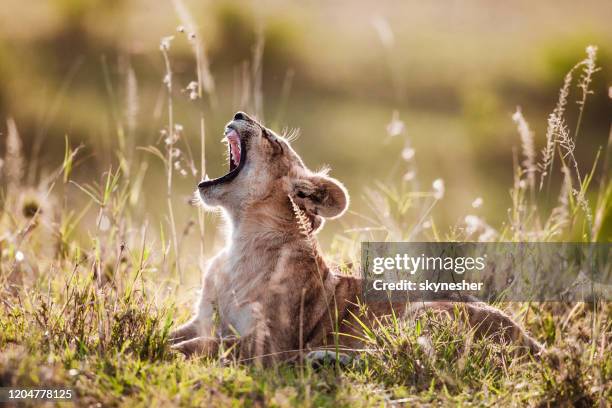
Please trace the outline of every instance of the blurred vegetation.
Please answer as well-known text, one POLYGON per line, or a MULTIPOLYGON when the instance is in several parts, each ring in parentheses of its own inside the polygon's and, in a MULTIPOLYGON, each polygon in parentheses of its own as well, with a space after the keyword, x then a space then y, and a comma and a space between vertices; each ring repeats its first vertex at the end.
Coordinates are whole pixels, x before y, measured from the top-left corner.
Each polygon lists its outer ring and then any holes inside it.
MULTIPOLYGON (((175 1, 150 7, 144 0, 63 0, 23 2, 8 0, 0 12, 5 23, 0 29, 0 119, 14 118, 24 141, 26 158, 39 155, 34 181, 62 160, 66 134, 74 146, 86 141, 88 160, 79 163, 78 174, 84 180, 108 167, 115 156, 118 123, 125 120, 127 105, 127 73, 133 69, 137 107, 133 137, 137 145, 155 144, 164 125, 163 62, 158 49, 160 37, 175 35, 171 54, 177 92, 175 110, 189 144, 198 151, 200 110, 205 113, 207 137, 207 166, 209 174, 218 175, 224 159, 221 145, 216 143, 224 124, 238 108, 253 108, 252 99, 244 98, 244 89, 256 90, 244 77, 252 78, 259 40, 263 49, 259 66, 261 73, 262 117, 276 130, 299 128, 302 134, 294 144, 309 166, 331 165, 334 175, 346 183, 352 195, 353 211, 365 211, 364 191, 376 181, 400 181, 402 174, 400 152, 407 143, 415 148, 419 179, 426 184, 440 177, 446 182, 447 194, 434 211, 440 225, 456 225, 477 196, 485 201, 479 213, 492 223, 506 222, 510 198, 507 187, 512 181, 512 149, 520 144, 511 116, 519 104, 536 135, 536 149, 543 148, 547 113, 552 110, 564 73, 583 55, 586 44, 599 45, 598 65, 604 68, 593 76, 592 94, 584 112, 582 135, 575 156, 587 172, 598 149, 606 144, 610 125, 609 87, 612 82, 612 31, 604 16, 612 11, 607 1, 591 1, 578 5, 569 1, 534 6, 523 0, 512 7, 479 2, 463 7, 413 2, 369 4, 342 1, 329 4, 272 1, 258 4, 244 1, 184 2, 206 51, 216 89, 216 104, 208 100, 196 105, 178 91, 195 79, 193 51, 175 28, 185 25, 175 1), (389 137, 386 130, 395 110, 406 129, 399 137, 389 137)), ((186 201, 198 178, 188 177, 177 181, 177 200, 186 201)), ((147 184, 157 184, 163 170, 154 162, 147 173, 147 184)), ((567 120, 575 122, 577 90, 572 87, 567 120)), ((141 198, 153 214, 162 208, 146 193, 141 198)), ((342 226, 329 225, 323 236, 327 240, 342 226)))

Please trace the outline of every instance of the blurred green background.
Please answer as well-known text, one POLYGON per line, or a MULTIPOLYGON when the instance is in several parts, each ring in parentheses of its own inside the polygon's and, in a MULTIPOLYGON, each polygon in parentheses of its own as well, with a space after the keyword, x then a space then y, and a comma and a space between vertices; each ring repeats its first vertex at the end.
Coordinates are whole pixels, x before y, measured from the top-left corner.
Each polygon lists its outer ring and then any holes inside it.
MULTIPOLYGON (((612 1, 432 1, 218 1, 76 0, 3 0, 0 10, 0 120, 14 117, 24 142, 25 156, 38 159, 28 174, 32 184, 61 163, 64 153, 64 138, 67 134, 73 144, 86 143, 85 158, 74 171, 78 180, 95 180, 113 162, 118 143, 118 122, 122 124, 134 146, 157 144, 166 121, 164 63, 159 47, 161 37, 175 35, 170 51, 175 86, 174 105, 176 119, 197 159, 200 151, 200 112, 205 116, 207 172, 214 178, 225 172, 225 149, 219 142, 223 127, 237 109, 258 110, 268 126, 276 130, 300 128, 300 135, 293 144, 311 168, 330 165, 333 175, 345 183, 352 195, 352 211, 367 213, 363 192, 377 181, 401 185, 403 175, 416 165, 416 188, 428 191, 434 179, 443 178, 447 191, 433 213, 439 227, 456 225, 466 214, 476 212, 495 226, 507 219, 512 179, 512 148, 521 146, 511 115, 519 105, 535 133, 537 150, 543 147, 547 115, 553 109, 565 72, 583 57, 586 45, 597 44, 600 70, 595 76, 577 149, 578 160, 589 170, 598 147, 606 144, 610 127, 609 88, 612 84, 612 1), (214 105, 208 97, 194 102, 181 90, 196 78, 195 57, 187 37, 193 28, 204 45, 215 87, 214 105), (263 38, 261 87, 253 84, 254 57, 263 38), (410 164, 400 157, 406 145, 416 150, 410 164), (471 204, 477 196, 485 203, 476 210, 471 204), (178 25, 186 27, 187 34, 177 32, 178 25), (260 90, 263 102, 255 101, 260 90), (182 14, 181 3, 190 14, 182 14)), ((151 156, 140 203, 151 218, 166 211, 160 192, 166 188, 162 166, 151 156)), ((200 175, 179 177, 174 188, 181 229, 197 213, 186 205, 200 175)), ((322 238, 329 239, 331 233, 360 224, 361 218, 351 213, 344 221, 331 223, 322 238)), ((577 88, 571 87, 569 116, 575 118, 577 88)), ((0 139, 0 151, 4 151, 4 138, 0 139)))

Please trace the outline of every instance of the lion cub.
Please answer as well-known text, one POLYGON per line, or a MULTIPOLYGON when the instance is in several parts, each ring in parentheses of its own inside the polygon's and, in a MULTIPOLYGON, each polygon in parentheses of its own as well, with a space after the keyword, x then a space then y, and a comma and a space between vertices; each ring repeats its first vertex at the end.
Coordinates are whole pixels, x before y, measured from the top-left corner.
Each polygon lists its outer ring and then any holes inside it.
MULTIPOLYGON (((334 274, 326 264, 312 235, 323 225, 324 220, 341 216, 348 207, 349 195, 341 183, 326 174, 311 172, 287 142, 243 112, 237 112, 224 131, 229 153, 229 173, 216 179, 203 181, 198 185, 199 195, 204 206, 221 208, 229 224, 227 246, 211 260, 203 276, 202 291, 193 318, 172 333, 171 338, 175 348, 188 355, 196 353, 214 355, 222 348, 234 347, 240 359, 268 362, 294 357, 298 351, 333 345, 339 341, 342 347, 360 347, 354 317, 360 314, 357 304, 362 290, 360 278, 334 274), (305 239, 304 228, 310 229, 310 239, 305 239)), ((497 333, 507 339, 520 342, 536 353, 543 348, 509 317, 499 310, 480 303, 469 303, 464 305, 469 322, 480 334, 497 333)), ((418 303, 402 309, 416 311, 434 309, 452 312, 454 304, 450 302, 418 303)), ((390 304, 373 304, 367 309, 370 316, 390 315, 390 304)))

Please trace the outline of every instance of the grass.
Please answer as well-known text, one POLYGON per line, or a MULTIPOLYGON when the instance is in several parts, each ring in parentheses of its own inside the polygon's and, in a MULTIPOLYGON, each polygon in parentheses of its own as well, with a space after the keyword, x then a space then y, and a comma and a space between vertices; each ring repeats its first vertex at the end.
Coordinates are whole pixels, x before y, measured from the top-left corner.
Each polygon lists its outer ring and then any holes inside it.
MULTIPOLYGON (((190 172, 195 179, 205 174, 205 158, 202 150, 199 173, 189 146, 173 117, 172 99, 180 96, 173 90, 169 40, 165 38, 161 45, 166 71, 168 121, 158 144, 137 148, 129 141, 130 125, 115 117, 119 140, 115 162, 97 181, 81 182, 74 174, 86 156, 66 139, 64 162, 35 188, 28 186, 20 137, 14 121, 8 121, 6 154, 2 163, 2 184, 0 254, 0 386, 64 386, 76 389, 79 405, 124 406, 313 406, 468 405, 604 406, 612 401, 612 303, 601 301, 589 304, 523 303, 500 305, 520 320, 551 352, 539 361, 515 354, 512 346, 477 338, 456 321, 430 314, 417 321, 393 321, 363 331, 368 345, 350 366, 341 369, 333 364, 315 370, 308 365, 281 365, 266 369, 244 364, 229 357, 186 359, 170 350, 166 339, 171 328, 188 317, 188 287, 182 279, 199 268, 181 261, 189 229, 197 225, 203 242, 212 236, 202 215, 181 231, 174 218, 173 176, 190 172), (139 201, 149 160, 163 161, 167 216, 157 226, 147 222, 139 201), (87 229, 85 221, 93 216, 95 222, 87 229)), ((519 109, 514 117, 522 146, 521 158, 516 155, 507 222, 496 228, 471 214, 447 230, 439 230, 431 211, 446 193, 443 180, 435 180, 431 189, 421 188, 414 176, 372 186, 364 200, 372 211, 353 215, 363 222, 350 226, 332 242, 329 257, 336 259, 355 257, 359 240, 603 241, 610 242, 611 194, 608 151, 602 151, 586 173, 574 157, 580 119, 573 130, 564 120, 574 73, 578 72, 579 110, 585 109, 591 75, 595 74, 595 49, 589 48, 587 58, 572 69, 549 121, 544 153, 538 156, 534 136, 519 109), (557 195, 547 181, 560 176, 561 186, 557 195)), ((202 43, 191 41, 196 57, 196 84, 186 92, 196 105, 215 100, 203 61, 202 43)), ((253 66, 246 74, 244 104, 260 110, 263 96, 258 85, 262 47, 253 54, 253 66)), ((405 152, 397 167, 410 174, 416 167, 412 152, 405 152)), ((203 150, 205 138, 202 125, 200 134, 203 150)), ((187 32, 190 41, 198 34, 187 32)))
POLYGON ((1 319, 3 332, 0 371, 1 386, 34 386, 51 385, 74 387, 79 395, 79 405, 98 402, 105 406, 173 405, 188 406, 216 405, 327 406, 378 406, 392 402, 431 404, 468 404, 485 405, 512 404, 593 406, 610 399, 609 381, 612 374, 612 360, 609 350, 611 305, 579 305, 576 311, 569 305, 541 305, 523 306, 522 313, 530 311, 527 326, 539 338, 546 341, 554 353, 541 362, 524 357, 514 357, 510 346, 500 345, 486 339, 476 340, 456 323, 430 315, 422 324, 430 329, 430 336, 424 336, 420 324, 409 322, 390 327, 382 326, 374 330, 369 348, 353 366, 340 370, 331 365, 318 370, 281 365, 272 369, 262 369, 230 361, 198 359, 187 360, 170 352, 164 342, 174 315, 172 308, 156 308, 145 298, 124 293, 116 300, 118 292, 107 290, 101 296, 95 294, 93 279, 71 284, 69 298, 64 299, 64 290, 41 293, 25 289, 4 295, 1 319), (102 320, 104 336, 98 334, 102 320))

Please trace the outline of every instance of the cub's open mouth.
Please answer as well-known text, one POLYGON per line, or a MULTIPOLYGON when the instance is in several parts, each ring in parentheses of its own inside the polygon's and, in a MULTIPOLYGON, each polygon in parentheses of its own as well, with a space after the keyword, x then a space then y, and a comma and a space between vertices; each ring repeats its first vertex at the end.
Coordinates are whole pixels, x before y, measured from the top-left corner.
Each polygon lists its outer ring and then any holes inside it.
POLYGON ((247 151, 246 144, 244 138, 240 136, 239 132, 230 125, 225 130, 225 139, 228 144, 228 152, 229 172, 223 176, 214 179, 204 180, 197 185, 201 189, 210 186, 228 182, 235 178, 243 167, 246 161, 247 151))

